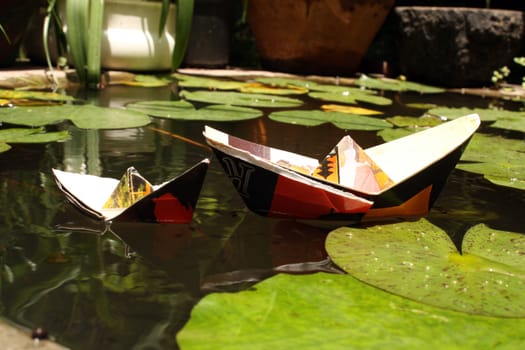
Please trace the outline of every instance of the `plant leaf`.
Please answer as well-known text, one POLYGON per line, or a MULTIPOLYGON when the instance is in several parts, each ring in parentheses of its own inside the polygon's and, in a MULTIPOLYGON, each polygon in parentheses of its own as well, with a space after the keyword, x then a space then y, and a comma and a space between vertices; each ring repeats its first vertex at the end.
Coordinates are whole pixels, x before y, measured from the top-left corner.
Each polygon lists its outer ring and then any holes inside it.
POLYGON ((27 128, 9 128, 0 130, 0 153, 8 150, 11 148, 7 143, 44 143, 58 141, 64 141, 70 138, 70 134, 66 131, 50 132, 45 132, 43 128, 35 128, 31 129, 27 128))
POLYGON ((362 115, 378 115, 383 114, 383 112, 369 109, 360 107, 343 105, 331 104, 325 104, 327 105, 322 105, 321 108, 326 111, 340 112, 344 113, 362 115))
POLYGON ((181 92, 180 96, 188 100, 193 101, 215 104, 221 104, 236 105, 252 107, 268 107, 272 108, 285 107, 295 107, 304 104, 301 100, 288 97, 260 94, 254 94, 235 92, 207 91, 195 91, 193 92, 185 90, 181 92))
POLYGON ((380 79, 375 78, 362 74, 359 79, 356 80, 354 84, 371 89, 394 91, 413 91, 421 93, 440 93, 445 92, 445 89, 441 88, 408 81, 405 80, 384 78, 380 79))
POLYGON ((475 133, 461 159, 461 161, 456 167, 459 169, 483 175, 488 180, 499 185, 525 190, 525 141, 508 139, 498 136, 475 133))
POLYGON ((399 350, 427 348, 432 349, 493 349, 502 346, 509 349, 519 348, 525 340, 525 319, 492 318, 455 312, 419 303, 387 293, 360 282, 350 276, 322 273, 305 275, 293 275, 281 274, 268 279, 247 290, 236 293, 216 293, 205 296, 194 308, 189 321, 176 337, 181 349, 223 350, 246 349, 260 350, 274 348, 311 350, 358 349, 382 349, 399 350), (461 329, 461 332, 451 332, 451 329, 461 329))
POLYGON ((357 104, 358 101, 383 106, 392 104, 392 100, 388 98, 361 91, 351 92, 347 89, 346 89, 341 92, 312 92, 308 95, 313 98, 328 101, 351 104, 357 104))
POLYGON ((176 5, 176 19, 175 21, 176 25, 175 34, 176 32, 175 46, 172 55, 172 69, 174 70, 180 67, 185 55, 189 39, 191 32, 193 15, 194 5, 194 0, 177 0, 176 5))
POLYGON ((115 129, 137 127, 148 125, 151 121, 147 115, 139 112, 122 109, 101 107, 92 105, 62 105, 60 106, 26 107, 4 108, 0 110, 0 121, 12 124, 30 126, 34 127, 60 123, 65 120, 69 120, 75 125, 80 128, 93 129, 115 129))
POLYGON ((413 128, 422 127, 431 127, 436 126, 444 122, 438 117, 430 115, 424 115, 420 117, 400 116, 396 116, 387 118, 385 119, 394 125, 394 126, 399 127, 409 127, 413 128))
POLYGON ((27 99, 33 100, 48 101, 61 102, 72 101, 75 99, 70 96, 62 94, 50 92, 36 91, 29 91, 0 89, 0 99, 16 100, 27 99))
POLYGON ((186 101, 143 101, 126 105, 128 109, 142 112, 152 116, 166 118, 182 120, 200 120, 223 121, 231 121, 253 119, 262 116, 262 112, 256 109, 227 105, 211 105, 199 109, 195 109, 192 104, 186 101))
POLYGON ((371 117, 345 113, 337 112, 327 112, 315 110, 314 111, 296 110, 291 110, 287 111, 272 112, 268 117, 273 120, 285 123, 302 125, 307 126, 315 126, 330 122, 339 128, 349 130, 379 130, 392 127, 392 125, 386 121, 382 119, 371 117))
POLYGON ((517 112, 513 111, 492 109, 476 108, 467 108, 465 107, 457 108, 437 107, 439 108, 434 108, 427 111, 427 114, 436 115, 441 117, 445 117, 451 119, 455 119, 468 114, 477 113, 482 121, 494 121, 507 118, 511 119, 516 118, 525 118, 525 112, 517 112))
POLYGON ((367 283, 389 292, 431 305, 467 313, 501 317, 525 317, 525 235, 491 229, 481 224, 474 227, 466 233, 461 255, 457 250, 447 233, 423 219, 416 222, 409 222, 360 228, 342 227, 329 233, 326 243, 327 252, 336 264, 353 276, 367 283))
POLYGON ((178 86, 186 88, 203 88, 211 90, 239 90, 248 83, 245 82, 236 81, 230 80, 216 79, 212 78, 181 74, 177 73, 172 75, 178 80, 178 86))

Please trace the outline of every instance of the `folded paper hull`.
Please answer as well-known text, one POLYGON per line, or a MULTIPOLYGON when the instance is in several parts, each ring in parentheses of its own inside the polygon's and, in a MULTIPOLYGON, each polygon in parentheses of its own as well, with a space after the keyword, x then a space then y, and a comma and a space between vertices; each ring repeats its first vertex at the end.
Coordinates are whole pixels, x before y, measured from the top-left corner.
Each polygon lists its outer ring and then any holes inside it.
MULTIPOLYGON (((85 214, 107 222, 132 222, 165 223, 183 224, 191 222, 195 208, 209 165, 209 160, 205 159, 179 176, 157 187, 150 193, 141 198, 126 208, 103 209, 101 205, 93 203, 103 203, 100 199, 86 198, 86 191, 96 193, 99 186, 108 188, 115 187, 119 180, 98 177, 89 175, 69 173, 54 169, 53 170, 58 187, 65 194, 67 199, 85 214)), ((102 199, 106 200, 108 195, 104 195, 102 199)))
POLYGON ((434 128, 392 142, 392 146, 388 143, 365 150, 379 165, 389 170, 388 176, 392 175, 392 182, 378 191, 369 191, 352 188, 307 174, 304 170, 316 167, 311 158, 276 149, 237 138, 207 127, 204 134, 224 170, 249 209, 256 213, 264 216, 317 221, 331 221, 342 223, 414 218, 426 215, 433 205, 444 186, 449 175, 455 167, 474 132, 479 125, 479 116, 470 115, 434 128))

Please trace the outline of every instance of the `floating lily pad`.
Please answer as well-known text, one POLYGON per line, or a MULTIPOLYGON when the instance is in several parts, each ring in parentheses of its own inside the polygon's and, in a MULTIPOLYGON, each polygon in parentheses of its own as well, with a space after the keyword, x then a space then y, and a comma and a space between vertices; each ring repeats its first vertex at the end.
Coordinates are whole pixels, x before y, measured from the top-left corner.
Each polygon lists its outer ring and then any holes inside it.
POLYGON ((166 118, 182 120, 199 120, 222 121, 235 121, 252 119, 257 118, 263 115, 261 111, 253 108, 225 105, 211 105, 199 109, 195 109, 192 104, 186 101, 142 101, 136 103, 128 104, 127 108, 145 113, 152 116, 166 118))
POLYGON ((372 117, 336 112, 325 112, 317 110, 310 111, 300 110, 291 110, 287 111, 272 112, 268 117, 273 120, 285 123, 309 126, 316 126, 325 123, 331 123, 339 128, 347 130, 379 130, 392 127, 392 125, 386 121, 382 119, 372 117))
POLYGON ((398 116, 390 117, 385 119, 397 127, 409 127, 413 128, 422 127, 431 127, 436 126, 444 122, 438 117, 430 115, 424 115, 420 117, 402 116, 398 116))
POLYGON ((178 79, 178 85, 182 87, 189 88, 203 88, 213 90, 237 90, 241 88, 247 84, 239 81, 229 80, 224 80, 211 78, 180 74, 174 74, 173 76, 178 79))
MULTIPOLYGON (((494 349, 502 346, 509 349, 520 348, 525 340, 525 319, 493 318, 466 314, 438 308, 423 304, 388 293, 360 282, 350 276, 322 273, 306 275, 278 275, 257 284, 249 290, 236 293, 216 293, 205 296, 194 308, 189 321, 176 337, 181 349, 213 350, 218 349, 310 349, 389 349, 393 350, 420 349, 494 349)), ((402 284, 405 279, 403 275, 397 282, 402 284)))
POLYGON ((17 143, 44 143, 67 140, 70 136, 67 131, 47 132, 42 128, 10 128, 6 129, 0 130, 0 153, 8 150, 11 148, 8 144, 17 143))
POLYGON ((133 75, 132 78, 134 79, 127 80, 123 80, 119 81, 120 84, 129 86, 150 87, 159 87, 166 86, 174 82, 176 80, 172 77, 168 76, 143 75, 140 74, 138 75, 133 75))
POLYGON ((295 95, 304 94, 308 92, 307 88, 296 86, 291 85, 283 87, 267 85, 259 83, 247 83, 239 89, 240 92, 247 93, 259 93, 263 94, 284 95, 295 95))
POLYGON ((520 131, 525 133, 525 113, 521 112, 515 112, 512 114, 507 113, 499 115, 497 121, 490 126, 492 127, 502 129, 520 131))
POLYGON ((439 107, 428 110, 428 114, 436 115, 441 117, 445 117, 451 119, 455 119, 463 116, 468 114, 477 113, 482 121, 495 121, 499 119, 510 118, 514 118, 518 117, 525 118, 525 112, 517 112, 505 110, 474 108, 473 109, 464 107, 460 108, 453 108, 439 107))
POLYGON ((462 161, 457 166, 458 169, 484 175, 487 180, 499 185, 525 190, 525 142, 522 140, 517 140, 507 139, 500 136, 496 136, 476 133, 471 140, 461 159, 462 161))
POLYGON ((371 89, 385 90, 390 91, 413 91, 423 93, 440 93, 445 92, 445 89, 441 88, 408 81, 405 80, 384 78, 380 79, 374 78, 363 74, 360 78, 355 81, 355 84, 364 87, 371 89))
POLYGON ((223 104, 244 106, 253 107, 272 107, 276 108, 283 107, 296 107, 304 104, 301 100, 293 98, 273 95, 257 94, 234 92, 206 91, 192 91, 183 90, 180 95, 187 100, 215 104, 223 104))
POLYGON ((379 288, 423 303, 466 313, 500 317, 525 317, 525 235, 491 229, 483 224, 476 225, 466 233, 460 254, 446 232, 423 219, 416 222, 405 222, 396 224, 372 226, 365 229, 344 227, 331 231, 327 238, 326 245, 327 252, 335 263, 356 278, 379 288))
POLYGON ((80 128, 91 129, 118 129, 144 126, 151 122, 150 118, 145 114, 139 112, 122 109, 101 107, 92 105, 62 105, 58 106, 26 107, 4 108, 0 110, 0 121, 12 124, 30 126, 42 126, 52 124, 56 124, 65 120, 69 120, 76 126, 80 128))
POLYGON ((321 106, 322 109, 326 111, 338 112, 351 114, 364 115, 378 115, 383 114, 383 112, 360 107, 344 105, 330 104, 326 104, 321 106))
POLYGON ((418 129, 414 128, 389 128, 387 129, 380 130, 380 131, 376 134, 384 140, 384 142, 388 142, 408 135, 413 133, 419 131, 418 129))
POLYGON ((344 92, 313 92, 309 93, 309 96, 316 99, 320 99, 326 101, 339 102, 337 103, 357 104, 358 101, 376 105, 380 105, 383 106, 392 104, 392 100, 388 98, 361 91, 351 92, 347 90, 342 91, 344 92))
POLYGON ((50 92, 37 91, 15 90, 0 89, 0 98, 3 99, 15 100, 16 99, 24 99, 37 100, 48 101, 63 102, 75 100, 70 96, 62 94, 50 92))
POLYGON ((266 78, 257 78, 256 81, 267 85, 273 86, 286 87, 290 87, 290 86, 306 88, 308 90, 314 89, 318 88, 321 84, 311 81, 304 79, 287 78, 271 77, 266 78))

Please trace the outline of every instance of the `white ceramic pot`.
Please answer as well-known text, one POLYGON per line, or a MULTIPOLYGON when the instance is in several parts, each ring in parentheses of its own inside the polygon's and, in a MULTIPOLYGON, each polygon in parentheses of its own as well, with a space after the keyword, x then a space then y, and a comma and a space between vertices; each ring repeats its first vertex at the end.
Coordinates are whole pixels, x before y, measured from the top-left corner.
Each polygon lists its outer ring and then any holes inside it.
POLYGON ((104 31, 101 50, 102 56, 101 61, 102 67, 107 69, 141 71, 169 70, 171 66, 171 58, 175 40, 175 6, 170 4, 170 10, 165 28, 159 37, 159 24, 161 8, 161 2, 155 2, 120 0, 106 0, 104 10, 104 31))

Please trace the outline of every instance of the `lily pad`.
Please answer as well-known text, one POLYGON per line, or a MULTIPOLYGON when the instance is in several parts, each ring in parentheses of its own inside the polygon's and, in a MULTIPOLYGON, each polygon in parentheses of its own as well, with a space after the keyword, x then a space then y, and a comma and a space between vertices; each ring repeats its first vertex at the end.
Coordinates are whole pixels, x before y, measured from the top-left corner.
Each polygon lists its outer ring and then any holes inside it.
POLYGON ((220 349, 313 349, 392 349, 494 349, 502 346, 509 349, 520 348, 525 340, 525 320, 478 316, 437 308, 400 297, 369 286, 347 275, 318 273, 307 275, 278 275, 257 284, 249 290, 236 293, 216 293, 205 296, 194 308, 189 321, 176 337, 181 349, 215 350, 220 349))
POLYGON ((274 112, 269 115, 270 119, 280 122, 308 126, 315 126, 327 123, 331 123, 341 129, 350 130, 379 130, 392 127, 392 125, 386 121, 382 119, 371 117, 338 112, 327 112, 316 110, 309 111, 301 110, 290 110, 288 111, 282 111, 274 112))
POLYGON ((490 109, 478 108, 464 108, 466 107, 457 108, 437 107, 439 108, 434 108, 427 111, 428 114, 444 117, 451 119, 455 119, 468 114, 477 113, 482 121, 494 121, 507 118, 511 119, 518 118, 525 118, 525 112, 517 112, 505 110, 490 109))
POLYGON ((421 131, 415 128, 387 128, 389 129, 384 129, 380 131, 376 134, 384 140, 384 142, 388 142, 408 135, 418 131, 421 131))
POLYGON ((491 127, 502 129, 520 131, 525 133, 525 113, 521 112, 514 112, 514 114, 507 113, 499 115, 495 123, 491 124, 491 127))
POLYGON ((180 96, 188 100, 213 104, 223 104, 244 106, 253 107, 268 107, 272 108, 287 107, 296 107, 304 104, 301 100, 293 98, 273 95, 233 92, 211 91, 189 91, 185 90, 180 93, 180 96))
POLYGON ((313 90, 318 89, 321 84, 311 81, 304 79, 287 78, 271 77, 265 78, 257 78, 256 81, 270 86, 287 87, 293 86, 296 87, 300 87, 304 88, 308 90, 313 90))
POLYGON ((436 126, 444 122, 438 117, 430 115, 424 115, 420 117, 402 116, 398 116, 390 117, 385 119, 397 127, 409 127, 413 128, 422 127, 431 127, 436 126))
POLYGON ((461 159, 462 161, 457 166, 458 169, 484 175, 487 180, 499 185, 525 190, 525 142, 522 140, 517 140, 509 139, 499 136, 476 133, 471 140, 461 159))
POLYGON ((48 101, 63 102, 75 100, 70 96, 62 94, 50 92, 36 91, 16 90, 0 89, 0 98, 3 99, 15 100, 16 99, 24 99, 37 100, 48 101))
POLYGON ((291 85, 282 87, 276 86, 267 85, 260 83, 247 83, 239 89, 240 92, 247 93, 259 93, 263 94, 284 95, 296 95, 308 93, 308 89, 304 88, 305 87, 293 86, 291 85))
POLYGON ((521 234, 495 230, 481 224, 475 226, 466 233, 460 254, 446 232, 423 219, 416 222, 405 222, 396 224, 372 226, 365 229, 344 227, 335 230, 329 233, 326 243, 327 252, 335 263, 353 276, 369 284, 398 295, 430 305, 467 313, 499 317, 525 317, 525 235, 521 234))
POLYGON ((65 120, 69 120, 76 126, 80 128, 91 129, 116 129, 138 127, 146 125, 151 122, 150 118, 145 114, 135 111, 131 111, 123 109, 102 107, 91 105, 61 105, 59 106, 25 107, 6 108, 0 109, 0 121, 17 125, 33 126, 33 127, 59 123, 65 120))
POLYGON ((178 81, 178 85, 182 87, 189 88, 203 88, 211 90, 237 90, 241 88, 247 84, 239 81, 229 80, 225 80, 189 75, 179 74, 177 73, 173 75, 178 81))
POLYGON ((0 130, 0 153, 7 151, 12 147, 8 144, 17 143, 43 143, 68 140, 70 136, 67 131, 47 132, 42 128, 10 128, 6 129, 0 130))
POLYGON ((199 109, 195 109, 192 104, 186 101, 142 101, 136 103, 128 104, 127 108, 145 113, 152 116, 157 117, 184 120, 198 120, 221 121, 235 121, 253 119, 257 118, 263 115, 261 111, 253 108, 225 105, 211 105, 199 109))
POLYGON ((360 78, 355 81, 355 84, 364 87, 371 89, 385 90, 390 91, 413 91, 423 93, 441 93, 445 92, 445 89, 441 88, 408 81, 399 79, 391 79, 385 78, 379 79, 367 76, 363 74, 360 78))
POLYGON ((383 114, 383 112, 355 106, 342 105, 334 104, 326 104, 321 106, 322 109, 326 111, 339 112, 351 114, 364 115, 378 115, 383 114))
POLYGON ((313 92, 309 93, 310 97, 321 100, 334 102, 352 104, 357 104, 358 101, 376 105, 380 105, 383 106, 392 104, 392 100, 388 98, 369 93, 368 92, 356 91, 352 92, 347 89, 341 92, 313 92))

